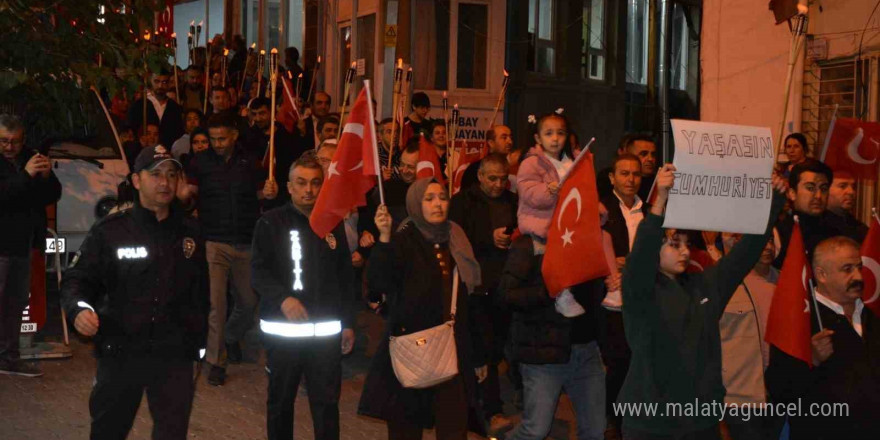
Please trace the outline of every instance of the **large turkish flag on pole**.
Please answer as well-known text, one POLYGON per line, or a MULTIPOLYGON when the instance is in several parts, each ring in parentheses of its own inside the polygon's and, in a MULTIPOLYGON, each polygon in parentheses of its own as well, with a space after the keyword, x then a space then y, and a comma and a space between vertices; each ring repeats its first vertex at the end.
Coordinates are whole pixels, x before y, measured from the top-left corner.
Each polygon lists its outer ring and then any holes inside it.
POLYGON ((360 92, 343 129, 337 149, 332 160, 314 208, 310 217, 310 225, 315 233, 323 238, 337 226, 341 220, 355 208, 366 205, 366 193, 377 183, 378 161, 378 153, 374 150, 376 136, 374 123, 370 115, 369 102, 367 98, 368 83, 360 92))
POLYGON ((810 307, 808 284, 807 279, 811 276, 799 224, 795 222, 786 255, 773 297, 768 318, 765 340, 784 352, 807 363, 812 367, 810 307))
POLYGON ((875 212, 872 218, 870 229, 862 245, 861 252, 862 266, 862 274, 864 282, 864 287, 862 299, 867 307, 878 316, 880 316, 880 286, 880 219, 875 212))
POLYGON ((556 206, 548 233, 545 254, 542 266, 542 272, 548 291, 552 297, 556 297, 564 289, 596 278, 608 276, 610 272, 605 259, 598 208, 599 204, 592 153, 586 150, 577 159, 566 177, 561 183, 556 206))
POLYGON ((821 160, 834 170, 845 169, 851 171, 853 175, 861 179, 876 180, 880 171, 880 123, 874 122, 866 122, 849 118, 834 118, 828 132, 822 153, 821 160))

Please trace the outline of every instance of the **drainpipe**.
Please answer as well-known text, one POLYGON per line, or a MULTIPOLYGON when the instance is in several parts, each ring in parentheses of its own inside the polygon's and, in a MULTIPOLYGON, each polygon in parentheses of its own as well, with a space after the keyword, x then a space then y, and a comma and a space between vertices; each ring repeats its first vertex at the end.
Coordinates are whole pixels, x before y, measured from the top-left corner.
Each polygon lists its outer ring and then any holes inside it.
POLYGON ((670 0, 659 0, 660 6, 660 21, 658 69, 658 73, 659 105, 661 113, 661 140, 663 159, 666 163, 671 163, 670 148, 669 102, 670 52, 670 37, 669 33, 670 29, 671 7, 670 0))

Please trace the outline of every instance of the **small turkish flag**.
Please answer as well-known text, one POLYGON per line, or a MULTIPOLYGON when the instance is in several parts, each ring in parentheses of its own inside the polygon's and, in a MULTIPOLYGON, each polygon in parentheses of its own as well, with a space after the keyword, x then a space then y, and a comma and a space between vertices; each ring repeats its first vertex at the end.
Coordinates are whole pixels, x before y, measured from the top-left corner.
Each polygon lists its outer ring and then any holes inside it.
POLYGON ((822 161, 835 170, 844 169, 851 171, 855 177, 870 180, 876 180, 880 171, 878 167, 880 155, 880 123, 874 122, 865 122, 849 118, 835 118, 829 129, 822 155, 822 161))
POLYGON ((419 160, 417 164, 417 179, 432 177, 445 186, 446 182, 443 176, 443 171, 439 162, 439 157, 434 146, 421 133, 419 144, 420 149, 419 160))
POLYGON ((482 141, 477 145, 472 145, 466 144, 456 152, 456 166, 453 176, 453 194, 454 194, 460 191, 461 185, 465 172, 471 163, 480 161, 486 154, 486 150, 482 146, 482 141))
POLYGON ((275 119, 282 124, 289 133, 294 133, 294 127, 299 119, 299 113, 291 91, 294 90, 290 80, 281 75, 282 84, 284 92, 282 95, 282 103, 275 119))
POLYGON ((872 218, 872 222, 870 228, 861 248, 862 272, 864 287, 862 298, 866 307, 870 309, 878 316, 880 316, 880 301, 877 300, 880 295, 880 218, 875 214, 872 218))
POLYGON ((322 238, 336 227, 343 218, 355 208, 366 205, 366 193, 377 183, 378 153, 375 149, 375 125, 371 116, 367 97, 367 85, 358 95, 344 128, 338 146, 331 162, 310 218, 310 224, 314 232, 322 238))
POLYGON ((608 276, 610 272, 605 258, 601 257, 604 252, 598 206, 599 204, 592 153, 585 150, 571 168, 558 193, 558 201, 551 220, 542 268, 542 273, 550 296, 554 298, 566 288, 597 278, 608 276))
POLYGON ((812 366, 810 309, 808 279, 811 275, 805 252, 802 235, 800 230, 799 223, 795 222, 786 255, 773 297, 768 318, 765 340, 782 351, 807 363, 812 366))

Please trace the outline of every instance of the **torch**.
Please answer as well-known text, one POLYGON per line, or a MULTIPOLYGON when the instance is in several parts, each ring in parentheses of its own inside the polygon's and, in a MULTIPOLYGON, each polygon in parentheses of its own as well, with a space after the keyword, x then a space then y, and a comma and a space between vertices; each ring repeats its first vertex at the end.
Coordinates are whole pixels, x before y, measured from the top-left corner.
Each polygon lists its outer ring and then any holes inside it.
POLYGON ((794 70, 802 48, 804 43, 808 20, 806 13, 799 5, 799 13, 795 18, 795 22, 792 27, 792 34, 790 44, 790 49, 783 105, 783 110, 780 128, 777 135, 777 144, 778 148, 777 159, 777 163, 786 163, 790 161, 784 149, 783 138, 788 107, 794 70))
POLYGON ((194 43, 193 38, 195 35, 195 24, 192 20, 189 27, 188 39, 188 43, 189 55, 190 64, 192 64, 194 59, 194 50, 197 45, 194 43))
POLYGON ((196 35, 195 42, 195 47, 198 47, 200 43, 200 36, 203 22, 201 20, 197 26, 196 25, 195 37, 196 35))
POLYGON ((356 72, 357 62, 352 62, 349 70, 347 71, 345 79, 344 92, 343 96, 341 100, 340 123, 341 126, 337 133, 337 143, 342 133, 342 127, 344 127, 344 120, 346 112, 347 105, 347 101, 349 96, 350 91, 350 87, 354 79, 356 72))
POLYGON ((275 159, 275 146, 274 141, 275 131, 276 97, 277 78, 278 58, 278 52, 276 48, 272 48, 270 55, 269 64, 270 70, 271 105, 270 114, 270 134, 269 145, 268 180, 274 183, 275 181, 274 171, 275 159))
POLYGON ((192 64, 194 59, 193 58, 193 53, 194 49, 193 44, 193 34, 191 31, 188 35, 187 41, 188 47, 189 60, 189 64, 192 64))
POLYGON ((178 45, 176 35, 176 33, 171 33, 171 45, 173 57, 174 82, 175 90, 175 95, 179 103, 181 99, 179 91, 178 72, 177 49, 178 45))
POLYGON ((321 62, 321 56, 317 56, 317 61, 315 66, 311 83, 306 102, 310 102, 313 92, 316 86, 318 72, 320 68, 321 62))
POLYGON ((265 65, 265 50, 261 49, 258 56, 257 65, 257 70, 255 74, 257 78, 257 97, 261 89, 262 79, 262 75, 265 65))
MULTIPOLYGON (((452 146, 447 153, 447 176, 449 180, 449 194, 452 194, 453 186, 454 174, 453 170, 455 146, 457 139, 457 134, 458 122, 460 114, 458 104, 453 105, 452 117, 452 121, 451 125, 452 129, 452 146)), ((448 140, 451 134, 447 133, 447 138, 448 140)))
POLYGON ((255 48, 256 43, 254 43, 247 49, 246 63, 244 69, 241 74, 239 93, 240 97, 243 97, 243 88, 248 68, 251 62, 255 48))
POLYGON ((229 51, 228 49, 224 49, 223 53, 223 57, 221 60, 221 67, 222 85, 225 89, 227 84, 227 63, 229 51))
POLYGON ((301 100, 301 94, 303 78, 303 72, 299 73, 297 77, 296 92, 296 98, 297 100, 301 100))
MULTIPOLYGON (((410 88, 412 84, 413 72, 411 65, 407 71, 405 78, 402 83, 402 89, 400 95, 400 123, 399 142, 402 142, 403 138, 403 134, 405 126, 404 121, 408 107, 408 101, 410 93, 410 88)), ((405 148, 405 145, 401 145, 399 149, 405 148)))
POLYGON ((207 115, 207 110, 208 98, 210 94, 211 81, 210 77, 211 57, 211 41, 207 39, 206 44, 206 49, 205 72, 205 93, 203 109, 203 113, 207 115))
POLYGON ((143 109, 142 107, 143 114, 141 130, 145 133, 147 122, 147 96, 148 82, 149 70, 147 64, 147 51, 149 46, 151 35, 147 29, 143 38, 144 38, 145 45, 143 51, 143 55, 144 77, 142 98, 143 102, 143 109))
POLYGON ((506 91, 510 78, 508 72, 504 68, 504 78, 502 82, 502 86, 496 105, 494 109, 492 118, 489 122, 489 129, 492 129, 495 125, 495 121, 500 107, 504 99, 506 91))
MULTIPOLYGON (((397 133, 398 130, 402 128, 402 120, 399 120, 397 114, 399 108, 400 98, 403 76, 403 62, 402 58, 399 58, 395 69, 393 83, 392 117, 393 121, 392 126, 393 133, 397 133)), ((389 169, 391 166, 391 158, 393 155, 395 144, 401 142, 399 137, 396 142, 392 138, 392 143, 389 155, 389 169)))

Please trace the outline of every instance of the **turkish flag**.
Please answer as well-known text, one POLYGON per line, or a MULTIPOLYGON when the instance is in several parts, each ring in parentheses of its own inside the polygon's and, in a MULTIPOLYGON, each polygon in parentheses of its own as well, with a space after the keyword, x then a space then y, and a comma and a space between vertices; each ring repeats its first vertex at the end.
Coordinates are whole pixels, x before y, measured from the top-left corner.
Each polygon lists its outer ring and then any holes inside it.
POLYGON ((361 90, 346 122, 337 148, 330 165, 322 187, 310 218, 310 225, 315 233, 323 238, 337 226, 341 220, 355 208, 366 205, 366 195, 377 182, 378 163, 378 152, 375 147, 376 141, 375 125, 372 118, 367 97, 367 87, 361 90))
POLYGON ((443 173, 435 147, 421 133, 419 144, 420 149, 419 160, 417 164, 417 178, 433 177, 439 182, 444 185, 446 184, 443 173))
POLYGON ((292 81, 282 75, 281 76, 282 84, 284 93, 282 93, 282 103, 276 118, 277 121, 282 124, 289 133, 294 133, 294 127, 299 119, 299 113, 291 91, 293 90, 292 81))
POLYGON ((455 155, 456 161, 456 165, 453 177, 453 194, 459 192, 464 174, 469 165, 482 159, 486 154, 487 150, 481 146, 484 144, 481 141, 478 145, 466 144, 457 151, 455 155))
POLYGON ((851 171, 855 177, 870 180, 876 180, 880 171, 878 167, 880 155, 880 123, 874 122, 865 122, 849 118, 835 118, 830 126, 822 156, 822 161, 835 170, 845 169, 851 171))
POLYGON ((715 261, 707 251, 693 247, 689 248, 690 254, 690 258, 688 266, 686 269, 686 273, 700 273, 715 265, 715 261))
POLYGON ((795 223, 790 239, 786 255, 773 297, 768 318, 765 340, 784 352, 807 363, 812 366, 810 307, 808 284, 807 279, 811 276, 799 224, 795 223))
POLYGON ((870 309, 878 316, 880 316, 880 301, 877 300, 880 295, 880 218, 875 214, 872 218, 872 222, 870 228, 861 248, 862 270, 862 274, 864 282, 864 287, 862 299, 866 307, 870 309))
POLYGON ((165 0, 165 7, 160 11, 155 13, 155 30, 159 32, 159 34, 166 38, 171 38, 172 33, 174 33, 174 0, 165 0))
POLYGON ((418 135, 414 131, 413 127, 410 121, 407 120, 403 125, 402 134, 399 144, 401 150, 405 149, 408 142, 414 135, 418 135))
POLYGON ((610 271, 605 259, 601 257, 604 251, 598 206, 599 204, 592 152, 584 151, 572 167, 558 192, 558 201, 551 220, 542 268, 543 277, 551 297, 555 297, 564 289, 596 278, 608 276, 610 271))

